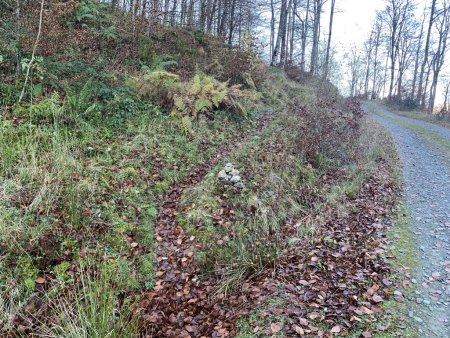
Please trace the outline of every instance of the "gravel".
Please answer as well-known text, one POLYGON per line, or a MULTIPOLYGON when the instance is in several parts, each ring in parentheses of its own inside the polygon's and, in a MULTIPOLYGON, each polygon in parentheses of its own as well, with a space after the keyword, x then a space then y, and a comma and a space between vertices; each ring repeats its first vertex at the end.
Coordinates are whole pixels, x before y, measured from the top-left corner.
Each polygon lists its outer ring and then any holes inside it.
MULTIPOLYGON (((429 141, 419 135, 411 129, 403 126, 392 120, 376 115, 371 116, 386 127, 391 133, 395 141, 399 155, 403 165, 403 174, 405 198, 411 215, 410 227, 414 237, 419 261, 416 270, 412 272, 418 293, 424 298, 412 299, 407 303, 409 314, 413 313, 415 323, 407 324, 415 326, 421 337, 450 337, 450 295, 446 292, 450 284, 449 262, 450 258, 450 164, 448 160, 448 155, 437 143, 429 141)), ((398 121, 407 121, 426 129, 430 132, 450 140, 450 129, 445 128, 422 121, 393 114, 380 107, 375 105, 381 113, 398 121)))

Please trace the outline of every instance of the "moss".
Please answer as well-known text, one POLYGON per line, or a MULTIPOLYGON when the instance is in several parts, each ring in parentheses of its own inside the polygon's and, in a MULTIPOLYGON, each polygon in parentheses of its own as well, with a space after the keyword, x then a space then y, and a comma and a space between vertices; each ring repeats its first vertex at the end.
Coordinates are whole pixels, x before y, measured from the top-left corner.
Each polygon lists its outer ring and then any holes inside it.
POLYGON ((35 263, 29 255, 21 255, 17 260, 16 273, 19 277, 19 281, 24 284, 26 288, 30 291, 34 290, 35 286, 35 280, 38 276, 39 270, 35 263))
POLYGON ((138 272, 140 277, 140 281, 146 288, 150 288, 154 286, 154 280, 153 282, 154 272, 154 267, 153 254, 149 253, 140 256, 140 262, 138 265, 138 272))
POLYGON ((71 281, 72 281, 72 277, 67 274, 67 270, 71 267, 71 263, 67 261, 64 261, 57 265, 52 269, 53 274, 54 273, 57 280, 62 282, 65 283, 71 281))

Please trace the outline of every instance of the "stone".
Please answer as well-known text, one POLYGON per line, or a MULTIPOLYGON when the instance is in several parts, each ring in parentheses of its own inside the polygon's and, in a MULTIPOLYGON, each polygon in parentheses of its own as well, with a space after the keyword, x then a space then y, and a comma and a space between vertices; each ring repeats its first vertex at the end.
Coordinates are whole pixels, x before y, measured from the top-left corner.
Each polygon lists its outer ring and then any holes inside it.
POLYGON ((411 282, 414 284, 417 284, 417 280, 414 278, 412 280, 411 278, 411 282))
POLYGON ((231 172, 234 168, 234 167, 231 163, 227 163, 224 168, 226 173, 231 173, 231 172))
POLYGON ((235 184, 234 187, 236 187, 238 189, 243 189, 244 188, 244 184, 241 182, 239 182, 235 184))
POLYGON ((417 297, 416 302, 419 304, 423 303, 423 299, 422 298, 418 298, 417 297))
POLYGON ((241 181, 241 177, 239 176, 232 176, 230 180, 231 183, 234 184, 235 184, 241 181))
POLYGON ((419 323, 422 323, 423 321, 424 320, 419 317, 414 317, 414 320, 419 323))
POLYGON ((224 171, 226 170, 222 170, 218 173, 217 177, 222 180, 225 180, 227 177, 228 176, 226 172, 224 171))
POLYGON ((414 317, 414 312, 413 311, 409 311, 408 314, 409 317, 412 318, 414 317))
POLYGON ((402 293, 400 291, 396 290, 395 292, 394 290, 394 295, 397 296, 402 296, 402 293))

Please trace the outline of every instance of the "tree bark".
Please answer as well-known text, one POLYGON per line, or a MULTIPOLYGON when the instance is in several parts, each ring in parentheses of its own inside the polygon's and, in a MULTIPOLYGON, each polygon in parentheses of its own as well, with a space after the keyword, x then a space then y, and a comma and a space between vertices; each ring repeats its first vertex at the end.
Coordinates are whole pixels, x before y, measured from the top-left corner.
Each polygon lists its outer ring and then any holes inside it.
POLYGON ((378 54, 378 52, 380 43, 380 39, 382 28, 382 22, 378 22, 376 28, 376 39, 375 46, 374 65, 373 76, 372 95, 372 99, 376 98, 375 97, 375 91, 377 75, 378 54))
POLYGON ((270 37, 270 55, 272 56, 274 52, 275 36, 275 13, 274 0, 270 0, 271 12, 271 17, 270 28, 271 32, 270 37))
POLYGON ((281 4, 280 17, 278 31, 276 43, 274 49, 272 56, 271 63, 272 66, 276 64, 278 60, 279 51, 281 43, 283 32, 284 15, 286 11, 287 5, 287 0, 281 0, 281 4))
POLYGON ((302 72, 305 72, 306 52, 306 46, 307 36, 309 28, 309 18, 310 4, 310 0, 307 0, 306 14, 305 21, 303 26, 302 39, 301 62, 300 64, 302 72))
POLYGON ((415 98, 415 93, 417 84, 417 80, 419 67, 419 61, 420 53, 422 46, 422 42, 424 26, 425 16, 423 21, 422 21, 420 34, 418 38, 418 43, 416 51, 415 60, 414 72, 412 85, 410 97, 413 99, 415 98))
MULTIPOLYGON (((420 74, 419 79, 417 98, 418 102, 424 96, 422 92, 423 90, 423 78, 425 70, 425 67, 428 61, 429 48, 430 44, 431 32, 434 19, 434 15, 436 3, 436 0, 432 0, 432 4, 429 22, 426 42, 425 47, 425 51, 424 58, 422 62, 420 74)), ((424 99, 423 101, 422 99, 421 104, 422 109, 424 109, 425 105, 424 99)))
POLYGON ((323 4, 323 0, 314 0, 314 15, 313 38, 313 42, 311 56, 310 74, 314 75, 317 71, 318 64, 319 40, 319 35, 321 15, 322 8, 323 4))
POLYGON ((325 63, 324 78, 326 79, 328 78, 329 68, 330 51, 331 45, 332 31, 333 25, 333 21, 335 5, 335 0, 331 0, 331 8, 329 24, 329 31, 327 44, 326 57, 325 63))

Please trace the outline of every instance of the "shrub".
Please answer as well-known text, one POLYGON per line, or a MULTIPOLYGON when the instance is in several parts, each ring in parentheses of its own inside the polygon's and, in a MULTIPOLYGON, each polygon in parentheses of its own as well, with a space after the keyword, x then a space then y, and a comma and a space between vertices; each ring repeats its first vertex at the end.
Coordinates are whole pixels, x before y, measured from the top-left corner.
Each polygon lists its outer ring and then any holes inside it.
POLYGON ((58 121, 62 117, 63 113, 63 106, 60 100, 59 94, 53 93, 50 97, 43 100, 39 102, 26 107, 24 106, 17 108, 14 112, 16 116, 19 116, 24 118, 28 118, 30 123, 35 124, 40 124, 53 123, 58 121))
POLYGON ((189 125, 188 119, 198 119, 201 115, 212 119, 214 112, 220 109, 230 109, 241 115, 245 115, 245 109, 237 102, 236 98, 245 94, 236 86, 229 87, 227 82, 220 82, 212 77, 199 72, 188 82, 182 82, 177 75, 171 73, 163 70, 155 70, 151 71, 147 71, 144 75, 131 79, 128 83, 137 93, 139 97, 148 99, 164 108, 174 117, 178 120, 181 120, 189 125))
POLYGON ((17 85, 13 85, 5 83, 0 83, 0 106, 10 106, 15 104, 18 98, 18 94, 20 93, 20 89, 22 89, 17 85))
POLYGON ((103 93, 102 98, 105 104, 102 108, 109 120, 113 125, 117 126, 142 113, 158 113, 157 109, 150 104, 139 99, 129 87, 122 86, 117 88, 108 88, 108 94, 103 93))
POLYGON ((214 110, 219 108, 223 105, 227 107, 233 107, 234 105, 231 96, 230 90, 227 83, 220 82, 209 76, 199 73, 194 76, 194 78, 183 86, 178 86, 173 95, 173 108, 171 113, 176 116, 181 117, 188 116, 197 119, 201 115, 211 117, 214 110))
POLYGON ((390 103, 396 105, 400 111, 401 110, 408 111, 417 109, 419 106, 419 102, 412 98, 404 98, 406 99, 398 98, 393 98, 390 103))
POLYGON ((67 122, 74 122, 78 120, 83 117, 87 117, 88 115, 92 113, 98 108, 97 104, 93 101, 96 95, 96 91, 93 84, 93 80, 89 79, 83 86, 78 93, 71 92, 70 90, 66 98, 65 107, 65 113, 64 117, 67 122))
POLYGON ((166 109, 171 109, 173 106, 173 89, 179 85, 179 76, 163 70, 155 70, 153 71, 148 71, 143 75, 132 79, 127 82, 130 87, 134 89, 140 98, 147 99, 160 106, 166 109))
POLYGON ((108 40, 113 40, 117 39, 117 29, 112 19, 111 10, 111 6, 108 4, 91 0, 82 0, 74 13, 76 23, 82 26, 86 26, 90 28, 94 36, 108 40))
POLYGON ((359 129, 361 118, 363 114, 358 104, 352 100, 348 100, 341 108, 335 102, 327 103, 319 103, 317 109, 302 108, 298 109, 298 104, 294 104, 291 109, 293 113, 300 115, 303 122, 300 127, 297 135, 298 153, 305 158, 305 160, 316 166, 322 165, 324 160, 339 163, 348 163, 354 154, 354 140, 359 137, 359 129))

